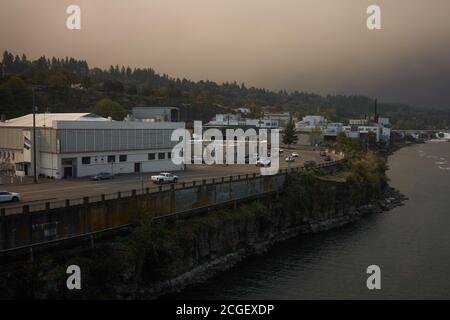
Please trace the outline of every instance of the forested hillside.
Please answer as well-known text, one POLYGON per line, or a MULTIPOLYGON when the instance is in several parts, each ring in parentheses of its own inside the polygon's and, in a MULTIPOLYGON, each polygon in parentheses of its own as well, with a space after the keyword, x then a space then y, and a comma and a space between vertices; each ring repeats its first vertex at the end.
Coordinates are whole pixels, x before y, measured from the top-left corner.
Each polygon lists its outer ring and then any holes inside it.
MULTIPOLYGON (((219 84, 209 81, 194 82, 187 79, 181 79, 158 73, 152 69, 131 68, 123 66, 112 66, 107 70, 96 68, 90 68, 87 62, 70 58, 52 58, 42 57, 34 61, 29 60, 25 55, 15 55, 5 50, 0 70, 0 112, 9 118, 23 115, 31 112, 32 98, 32 87, 35 92, 36 104, 41 112, 79 112, 92 111, 98 102, 110 101, 118 103, 127 111, 136 106, 148 106, 167 105, 180 107, 182 120, 209 120, 218 112, 228 112, 237 107, 249 107, 256 116, 265 111, 290 111, 299 117, 309 114, 322 114, 332 121, 345 121, 350 118, 359 118, 373 113, 373 99, 362 96, 325 96, 297 91, 293 92, 275 92, 264 89, 245 86, 236 82, 219 84)), ((390 117, 395 127, 404 129, 429 128, 441 129, 450 127, 450 111, 415 108, 405 105, 380 103, 379 110, 382 115, 390 117)))

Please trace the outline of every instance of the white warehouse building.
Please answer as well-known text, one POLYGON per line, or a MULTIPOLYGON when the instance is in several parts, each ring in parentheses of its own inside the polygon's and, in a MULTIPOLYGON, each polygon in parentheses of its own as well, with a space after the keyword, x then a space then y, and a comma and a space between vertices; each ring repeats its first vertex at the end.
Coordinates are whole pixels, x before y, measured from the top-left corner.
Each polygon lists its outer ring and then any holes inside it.
MULTIPOLYGON (((174 164, 171 159, 172 147, 179 142, 171 142, 171 135, 174 130, 180 128, 185 128, 185 124, 180 122, 161 122, 153 123, 141 122, 113 121, 88 113, 62 113, 58 114, 36 114, 36 166, 38 175, 57 179, 92 176, 102 172, 116 174, 183 170, 183 166, 174 164)), ((6 169, 19 176, 33 176, 33 158, 33 118, 31 114, 22 117, 0 122, 0 169, 6 169)))

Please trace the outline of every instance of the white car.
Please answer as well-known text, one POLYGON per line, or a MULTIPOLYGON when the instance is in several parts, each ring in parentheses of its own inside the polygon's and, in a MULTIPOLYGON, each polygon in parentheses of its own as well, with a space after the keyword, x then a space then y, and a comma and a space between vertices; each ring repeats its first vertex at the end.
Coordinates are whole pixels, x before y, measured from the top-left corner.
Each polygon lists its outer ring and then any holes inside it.
POLYGON ((20 195, 17 193, 4 191, 0 191, 0 203, 5 202, 17 202, 21 200, 20 195))
POLYGON ((296 152, 294 152, 290 155, 295 158, 299 158, 299 154, 296 152))
POLYGON ((177 183, 179 177, 171 173, 161 173, 158 175, 151 176, 151 181, 155 183, 155 184, 172 183, 177 183))
POLYGON ((287 162, 295 162, 296 160, 296 158, 292 156, 288 156, 285 160, 287 162))
POLYGON ((271 165, 271 160, 268 158, 261 158, 256 161, 256 166, 261 167, 266 167, 271 165))

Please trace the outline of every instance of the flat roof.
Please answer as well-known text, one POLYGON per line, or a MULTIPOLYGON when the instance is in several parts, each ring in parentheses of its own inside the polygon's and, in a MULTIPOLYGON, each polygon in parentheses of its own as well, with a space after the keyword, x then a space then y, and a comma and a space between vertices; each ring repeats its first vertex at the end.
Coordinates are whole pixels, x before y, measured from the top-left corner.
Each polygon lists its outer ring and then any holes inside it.
MULTIPOLYGON (((103 122, 109 120, 92 113, 38 113, 35 115, 36 123, 36 127, 45 128, 43 127, 52 128, 53 126, 53 121, 94 121, 103 122)), ((33 127, 33 114, 29 114, 18 118, 11 119, 4 122, 0 122, 0 127, 33 127)))
POLYGON ((185 122, 152 122, 130 121, 84 121, 55 121, 52 126, 56 129, 107 129, 112 130, 133 129, 137 129, 168 130, 173 130, 181 128, 185 128, 185 122))

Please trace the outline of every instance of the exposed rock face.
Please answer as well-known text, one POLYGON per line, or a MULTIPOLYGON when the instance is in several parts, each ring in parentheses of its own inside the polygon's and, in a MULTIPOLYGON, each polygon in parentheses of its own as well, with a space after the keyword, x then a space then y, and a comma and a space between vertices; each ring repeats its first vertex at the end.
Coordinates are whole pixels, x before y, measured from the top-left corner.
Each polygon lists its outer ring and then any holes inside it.
MULTIPOLYGON (((265 221, 258 216, 249 219, 235 220, 225 220, 216 225, 204 225, 191 247, 193 260, 188 261, 191 269, 176 278, 155 284, 140 291, 139 297, 154 298, 164 294, 178 291, 189 285, 206 281, 217 273, 231 267, 249 255, 262 253, 266 251, 275 243, 289 239, 301 234, 321 232, 342 226, 359 219, 362 215, 380 213, 402 205, 407 198, 394 189, 387 187, 382 198, 357 208, 337 206, 325 212, 317 211, 307 214, 296 215, 282 210, 282 206, 275 201, 270 207, 269 214, 269 221, 265 221)), ((345 199, 341 199, 341 203, 345 203, 345 199)))
MULTIPOLYGON (((225 270, 250 255, 266 252, 273 244, 302 234, 320 232, 339 227, 358 219, 363 215, 384 212, 401 205, 407 198, 388 186, 381 196, 362 206, 354 207, 355 189, 350 189, 346 183, 324 181, 307 187, 308 181, 304 184, 297 181, 298 190, 292 185, 285 188, 289 193, 283 193, 261 201, 231 209, 213 212, 161 225, 152 223, 137 227, 123 239, 99 244, 95 250, 87 249, 81 254, 74 254, 61 262, 57 259, 60 253, 33 265, 27 264, 0 274, 0 289, 17 288, 13 293, 20 297, 31 297, 40 299, 57 298, 57 299, 98 297, 99 292, 110 298, 122 299, 141 298, 154 298, 169 293, 178 291, 189 285, 207 280, 218 272, 225 270), (69 296, 64 290, 66 278, 65 270, 68 264, 79 264, 83 267, 87 290, 78 296, 69 296)), ((7 291, 0 290, 0 297, 9 295, 7 291)))

